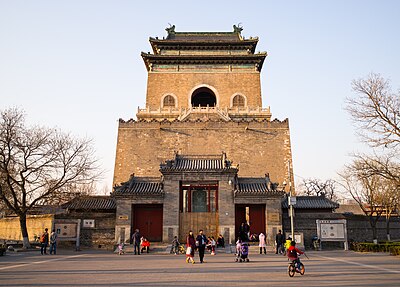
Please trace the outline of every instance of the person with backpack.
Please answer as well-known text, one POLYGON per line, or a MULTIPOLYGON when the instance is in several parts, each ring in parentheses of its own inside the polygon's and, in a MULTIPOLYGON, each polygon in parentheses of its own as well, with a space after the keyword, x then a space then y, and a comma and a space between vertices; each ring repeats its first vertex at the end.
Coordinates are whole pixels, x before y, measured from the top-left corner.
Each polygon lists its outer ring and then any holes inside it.
POLYGON ((298 256, 298 254, 304 254, 304 252, 303 252, 296 247, 296 242, 292 240, 290 246, 287 251, 287 255, 288 259, 295 262, 296 264, 296 271, 300 271, 300 264, 301 262, 298 256))
POLYGON ((49 237, 48 228, 45 228, 45 232, 40 236, 40 241, 39 239, 41 246, 41 255, 46 254, 47 254, 46 249, 49 242, 49 237))
POLYGON ((50 235, 50 250, 49 248, 50 256, 54 251, 54 255, 56 255, 57 239, 57 232, 56 234, 55 229, 53 229, 51 234, 50 235))

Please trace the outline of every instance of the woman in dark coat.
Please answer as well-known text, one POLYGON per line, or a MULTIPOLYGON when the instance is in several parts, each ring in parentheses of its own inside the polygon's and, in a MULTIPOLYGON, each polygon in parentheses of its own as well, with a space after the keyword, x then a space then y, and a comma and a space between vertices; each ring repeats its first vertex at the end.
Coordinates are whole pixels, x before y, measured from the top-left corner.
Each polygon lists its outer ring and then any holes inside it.
POLYGON ((196 246, 196 244, 194 236, 192 231, 190 230, 186 240, 187 249, 186 256, 187 256, 186 261, 188 263, 191 261, 193 265, 195 263, 194 258, 194 253, 196 246), (189 247, 190 248, 190 252, 189 253, 189 249, 188 251, 189 247))

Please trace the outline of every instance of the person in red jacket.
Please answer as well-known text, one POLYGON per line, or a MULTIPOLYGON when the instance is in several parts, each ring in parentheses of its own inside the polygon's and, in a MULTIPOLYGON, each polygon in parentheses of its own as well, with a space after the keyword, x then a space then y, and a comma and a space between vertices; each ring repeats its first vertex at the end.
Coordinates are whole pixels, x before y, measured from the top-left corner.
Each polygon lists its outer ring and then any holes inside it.
POLYGON ((287 251, 287 255, 289 259, 296 262, 296 268, 298 272, 300 268, 300 260, 298 256, 298 254, 304 254, 304 252, 303 252, 294 246, 296 245, 295 241, 292 241, 290 246, 287 251))

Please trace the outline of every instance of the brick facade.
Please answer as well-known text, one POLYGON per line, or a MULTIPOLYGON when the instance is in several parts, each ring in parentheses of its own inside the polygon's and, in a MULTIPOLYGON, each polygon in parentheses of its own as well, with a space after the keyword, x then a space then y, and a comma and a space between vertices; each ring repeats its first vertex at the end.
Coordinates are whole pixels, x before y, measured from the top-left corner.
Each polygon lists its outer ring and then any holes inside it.
POLYGON ((117 197, 116 242, 131 235, 133 230, 132 205, 139 203, 163 203, 163 241, 170 241, 173 235, 184 234, 182 222, 195 222, 195 215, 178 209, 182 195, 181 184, 185 182, 217 182, 219 211, 206 213, 203 217, 215 215, 215 222, 204 227, 226 236, 228 242, 235 242, 235 206, 238 177, 256 178, 264 186, 262 190, 241 199, 240 204, 260 204, 264 206, 266 227, 262 231, 271 234, 281 227, 280 197, 283 193, 275 193, 269 186, 269 181, 277 183, 281 192, 285 187, 283 183, 291 179, 293 187, 293 169, 288 166, 292 158, 288 120, 281 121, 277 120, 271 121, 270 108, 262 108, 260 74, 267 53, 255 53, 258 38, 245 39, 241 34, 241 28, 235 26, 233 32, 175 32, 174 26, 167 29, 169 35, 162 40, 157 38, 149 38, 154 54, 141 53, 148 72, 146 99, 146 107, 138 110, 137 120, 119 121, 115 166, 113 184, 117 187, 115 193, 117 197), (233 173, 220 169, 199 170, 171 172, 160 170, 160 164, 179 155, 212 156, 223 154, 234 164, 238 166, 233 173), (142 191, 133 188, 136 181, 145 177, 159 177, 163 188, 162 197, 143 197, 142 191))

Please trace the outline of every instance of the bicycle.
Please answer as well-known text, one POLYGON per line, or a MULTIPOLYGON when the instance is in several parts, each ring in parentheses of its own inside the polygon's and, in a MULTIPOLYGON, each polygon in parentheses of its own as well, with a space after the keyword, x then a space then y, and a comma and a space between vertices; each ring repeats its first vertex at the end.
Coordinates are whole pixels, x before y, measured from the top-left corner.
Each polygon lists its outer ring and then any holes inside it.
MULTIPOLYGON (((305 268, 304 264, 300 262, 300 268, 298 271, 296 267, 297 265, 297 264, 296 260, 290 260, 288 267, 288 274, 291 278, 292 277, 296 274, 294 273, 300 273, 300 275, 304 275, 305 273, 305 268)), ((304 252, 304 254, 308 259, 308 257, 304 252)))

